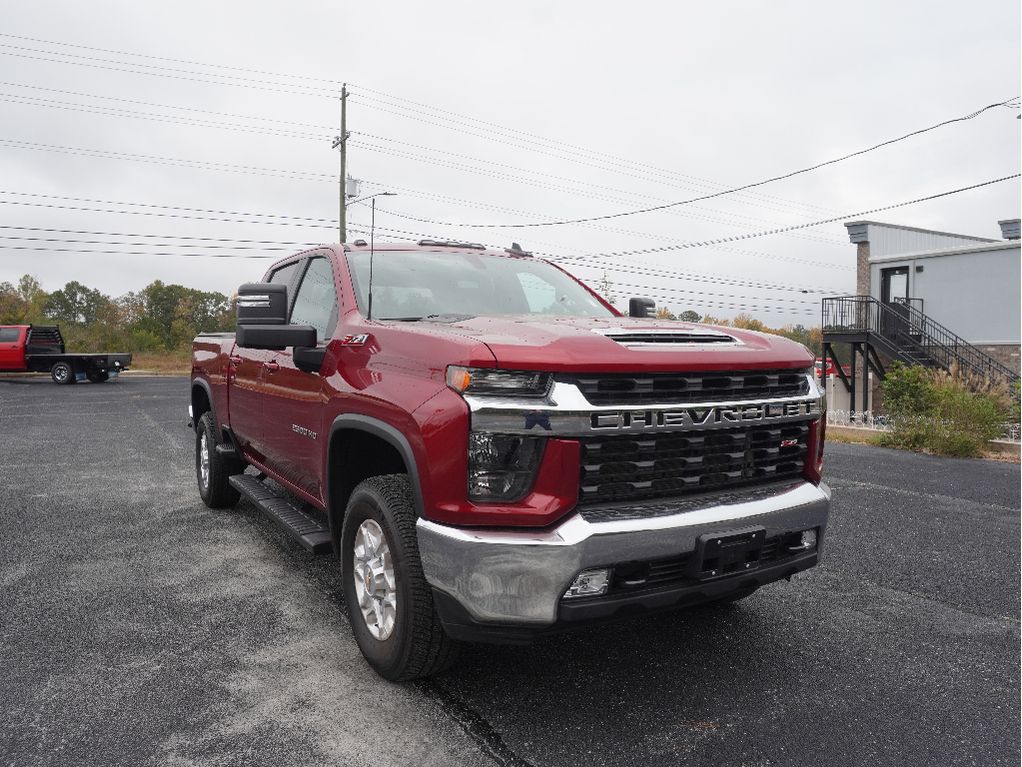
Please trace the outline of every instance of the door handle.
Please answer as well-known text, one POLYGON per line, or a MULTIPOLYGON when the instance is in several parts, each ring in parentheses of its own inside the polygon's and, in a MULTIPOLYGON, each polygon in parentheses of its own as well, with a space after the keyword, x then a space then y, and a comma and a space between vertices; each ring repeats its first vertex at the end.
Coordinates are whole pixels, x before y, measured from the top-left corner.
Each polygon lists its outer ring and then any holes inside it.
POLYGON ((263 368, 270 372, 275 372, 280 369, 280 365, 274 360, 270 360, 263 363, 263 368))

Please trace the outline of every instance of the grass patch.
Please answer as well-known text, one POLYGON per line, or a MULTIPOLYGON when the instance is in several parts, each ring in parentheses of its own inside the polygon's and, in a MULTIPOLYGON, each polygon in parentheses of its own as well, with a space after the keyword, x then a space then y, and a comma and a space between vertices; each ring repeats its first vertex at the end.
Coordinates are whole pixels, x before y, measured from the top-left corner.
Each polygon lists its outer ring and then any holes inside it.
POLYGON ((186 375, 191 373, 191 351, 134 353, 130 372, 163 375, 186 375))

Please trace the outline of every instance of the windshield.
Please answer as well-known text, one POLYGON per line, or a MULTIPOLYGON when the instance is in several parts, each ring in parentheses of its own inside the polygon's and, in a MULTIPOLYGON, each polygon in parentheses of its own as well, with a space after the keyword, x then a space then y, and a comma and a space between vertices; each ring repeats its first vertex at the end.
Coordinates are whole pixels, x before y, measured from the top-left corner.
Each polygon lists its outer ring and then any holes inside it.
MULTIPOLYGON (((410 320, 427 319, 458 319, 473 316, 536 314, 595 317, 613 317, 612 312, 574 280, 548 263, 527 258, 477 254, 422 251, 376 251, 373 266, 373 318, 410 320)), ((370 254, 366 251, 348 252, 347 256, 359 308, 364 315, 367 311, 370 254)))

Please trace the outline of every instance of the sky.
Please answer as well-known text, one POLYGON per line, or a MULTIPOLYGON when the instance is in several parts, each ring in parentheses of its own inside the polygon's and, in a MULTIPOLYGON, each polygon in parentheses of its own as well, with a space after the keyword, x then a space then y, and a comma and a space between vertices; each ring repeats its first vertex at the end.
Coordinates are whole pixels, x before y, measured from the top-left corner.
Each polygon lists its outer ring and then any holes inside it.
MULTIPOLYGON (((226 293, 261 276, 272 261, 309 244, 338 241, 339 155, 331 142, 339 132, 341 83, 348 83, 348 168, 363 196, 389 190, 397 196, 377 198, 376 242, 433 237, 521 247, 558 261, 592 285, 607 281, 620 307, 633 295, 650 295, 675 314, 688 309, 718 317, 749 313, 770 325, 818 324, 821 296, 854 293, 855 250, 841 222, 857 217, 999 239, 998 220, 1020 216, 1019 179, 866 216, 857 214, 1019 173, 1020 111, 1001 107, 845 161, 740 193, 597 222, 514 228, 469 225, 539 223, 611 215, 712 194, 806 168, 1020 95, 1020 12, 1018 0, 980 0, 970 3, 864 1, 851 6, 802 1, 710 3, 569 1, 329 3, 46 1, 0 2, 0 283, 31 273, 51 292, 73 279, 117 297, 157 279, 226 293), (750 235, 832 219, 830 223, 761 236, 750 235)), ((367 237, 371 212, 366 202, 349 206, 349 239, 367 237)))

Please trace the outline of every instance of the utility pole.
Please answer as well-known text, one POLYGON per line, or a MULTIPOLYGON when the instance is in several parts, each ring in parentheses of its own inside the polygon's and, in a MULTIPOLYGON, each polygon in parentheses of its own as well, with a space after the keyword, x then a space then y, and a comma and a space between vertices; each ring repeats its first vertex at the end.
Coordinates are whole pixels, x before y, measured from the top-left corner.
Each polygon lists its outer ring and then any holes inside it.
POLYGON ((346 158, 346 142, 348 135, 346 128, 346 100, 348 93, 344 82, 341 93, 341 116, 340 133, 333 142, 332 148, 340 148, 339 221, 339 241, 343 243, 346 239, 346 190, 347 181, 346 158))

